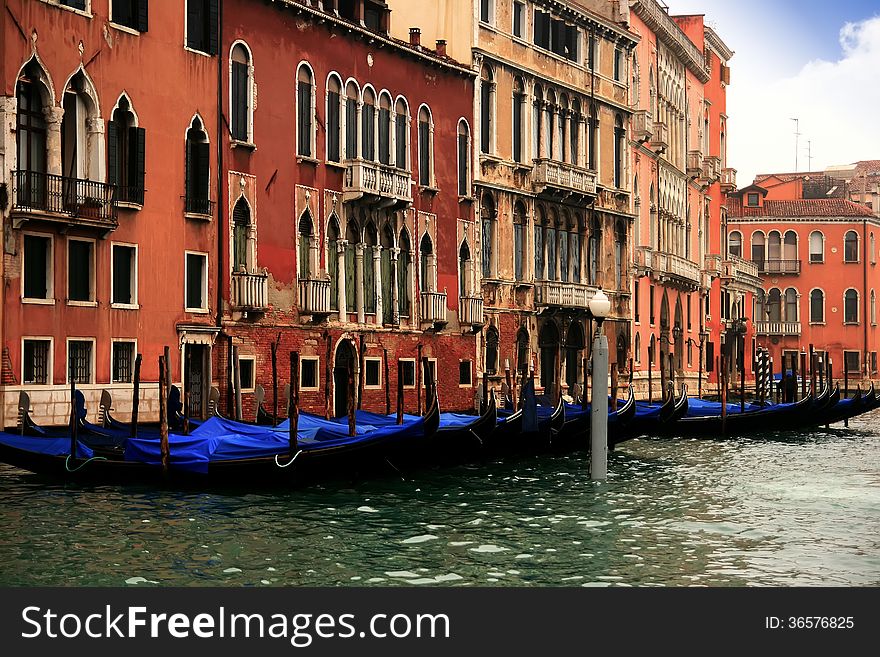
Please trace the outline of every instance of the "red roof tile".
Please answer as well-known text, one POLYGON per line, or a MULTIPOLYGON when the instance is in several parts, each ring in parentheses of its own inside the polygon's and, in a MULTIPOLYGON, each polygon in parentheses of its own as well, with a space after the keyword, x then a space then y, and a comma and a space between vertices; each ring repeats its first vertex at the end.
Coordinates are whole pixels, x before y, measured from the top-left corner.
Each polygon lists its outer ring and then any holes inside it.
POLYGON ((874 216, 869 208, 847 200, 835 198, 828 199, 784 200, 765 200, 762 207, 748 207, 743 205, 741 198, 732 196, 727 198, 726 203, 730 217, 784 217, 788 218, 805 217, 869 217, 874 216))

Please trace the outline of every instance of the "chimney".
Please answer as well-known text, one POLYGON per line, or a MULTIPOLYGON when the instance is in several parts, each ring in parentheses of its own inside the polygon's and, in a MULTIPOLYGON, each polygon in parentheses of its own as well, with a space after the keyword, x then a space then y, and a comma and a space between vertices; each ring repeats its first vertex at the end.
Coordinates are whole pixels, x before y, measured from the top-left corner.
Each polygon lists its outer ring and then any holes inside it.
POLYGON ((409 29, 410 40, 410 44, 417 47, 421 45, 420 41, 421 33, 420 29, 417 27, 413 27, 409 29))
POLYGON ((438 39, 436 42, 436 54, 441 57, 447 57, 446 48, 447 42, 443 39, 438 39))

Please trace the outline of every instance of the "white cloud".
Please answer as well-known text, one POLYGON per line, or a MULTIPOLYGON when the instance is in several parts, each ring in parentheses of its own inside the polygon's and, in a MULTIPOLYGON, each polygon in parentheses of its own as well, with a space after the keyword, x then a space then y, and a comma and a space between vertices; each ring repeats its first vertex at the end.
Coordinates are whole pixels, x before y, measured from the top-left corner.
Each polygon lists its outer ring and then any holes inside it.
POLYGON ((880 105, 880 84, 876 75, 880 68, 880 16, 844 25, 839 34, 842 55, 838 61, 815 60, 805 64, 795 76, 784 78, 774 76, 773 54, 765 43, 739 43, 739 50, 760 49, 765 55, 762 68, 737 72, 736 60, 732 61, 734 79, 728 92, 729 136, 728 163, 738 170, 739 187, 749 184, 756 173, 793 170, 795 163, 795 124, 790 118, 798 118, 800 135, 797 161, 799 170, 808 170, 807 141, 811 142, 812 170, 820 170, 832 164, 847 164, 862 159, 880 159, 880 134, 873 120, 880 105))

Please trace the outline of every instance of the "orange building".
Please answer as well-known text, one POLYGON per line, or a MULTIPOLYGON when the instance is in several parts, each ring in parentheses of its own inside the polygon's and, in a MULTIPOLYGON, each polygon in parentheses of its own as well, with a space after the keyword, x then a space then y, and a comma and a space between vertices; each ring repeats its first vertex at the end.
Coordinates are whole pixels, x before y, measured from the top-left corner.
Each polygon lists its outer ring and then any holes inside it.
POLYGON ((756 337, 755 346, 767 348, 774 361, 774 370, 801 370, 798 353, 814 349, 823 359, 830 358, 836 376, 842 376, 844 366, 849 377, 860 379, 876 378, 879 335, 877 328, 876 289, 878 285, 875 244, 880 222, 870 209, 844 198, 803 198, 803 173, 795 178, 785 173, 761 177, 769 186, 751 185, 728 197, 727 249, 732 256, 748 258, 761 271, 764 288, 755 298, 752 310, 756 337))

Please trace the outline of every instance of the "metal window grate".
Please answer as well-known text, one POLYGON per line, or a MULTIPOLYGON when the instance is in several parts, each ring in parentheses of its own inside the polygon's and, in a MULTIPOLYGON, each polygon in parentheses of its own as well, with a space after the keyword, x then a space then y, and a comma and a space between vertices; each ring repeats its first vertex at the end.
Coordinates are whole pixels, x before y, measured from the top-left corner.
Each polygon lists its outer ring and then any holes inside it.
POLYGON ((113 345, 113 383, 131 383, 133 379, 134 342, 115 342, 113 345))
POLYGON ((48 384, 49 357, 49 341, 39 340, 26 340, 24 343, 24 363, 23 384, 48 384))
POLYGON ((68 362, 69 371, 71 380, 76 383, 81 384, 91 383, 92 342, 88 341, 70 341, 68 348, 69 353, 68 362))

